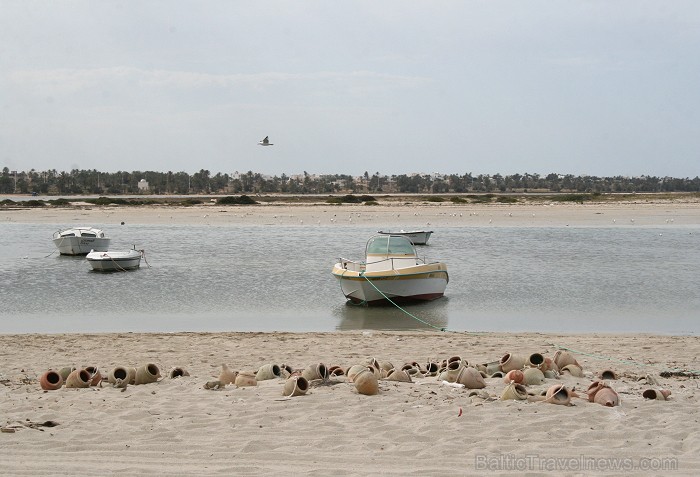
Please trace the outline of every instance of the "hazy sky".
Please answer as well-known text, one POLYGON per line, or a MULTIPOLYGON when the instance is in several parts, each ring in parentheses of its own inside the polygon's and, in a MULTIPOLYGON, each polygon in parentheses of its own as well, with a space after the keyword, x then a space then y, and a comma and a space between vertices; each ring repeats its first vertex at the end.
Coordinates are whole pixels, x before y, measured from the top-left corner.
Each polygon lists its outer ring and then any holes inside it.
POLYGON ((510 174, 523 173, 694 177, 700 175, 700 0, 482 1, 345 0, 299 1, 0 0, 0 167, 22 170, 70 169, 185 171, 288 173, 399 174, 419 172, 510 174), (256 145, 267 134, 274 147, 256 145))

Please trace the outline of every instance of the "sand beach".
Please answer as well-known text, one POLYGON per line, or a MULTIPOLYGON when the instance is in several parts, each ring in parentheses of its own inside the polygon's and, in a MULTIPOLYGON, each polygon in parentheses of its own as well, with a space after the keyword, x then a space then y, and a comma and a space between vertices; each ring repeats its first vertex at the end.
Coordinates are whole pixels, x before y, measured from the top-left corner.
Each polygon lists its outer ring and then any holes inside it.
POLYGON ((696 475, 700 470, 698 380, 681 371, 699 370, 700 343, 697 337, 675 336, 620 335, 474 334, 467 333, 358 331, 326 333, 233 333, 0 335, 1 370, 0 401, 0 466, 4 475, 497 475, 517 471, 538 474, 581 475, 619 475, 628 472, 659 475, 696 475), (474 390, 449 385, 435 377, 414 378, 412 383, 380 380, 378 395, 361 395, 343 375, 313 382, 304 396, 284 397, 284 379, 261 380, 256 387, 226 386, 220 389, 204 389, 207 382, 217 379, 224 363, 236 371, 252 371, 268 363, 287 364, 296 369, 320 363, 345 368, 372 358, 399 366, 412 361, 423 364, 456 356, 475 364, 501 359, 504 353, 552 356, 559 347, 570 347, 583 370, 583 377, 566 375, 526 388, 535 395, 559 383, 580 394, 569 405, 498 399, 506 386, 502 378, 485 378, 486 388, 474 390), (137 366, 155 363, 165 376, 154 383, 116 388, 107 383, 83 389, 41 390, 38 379, 48 368, 97 366, 105 376, 116 366, 137 366), (607 381, 619 396, 619 406, 608 407, 586 400, 585 390, 608 368, 619 378, 607 381), (643 392, 651 388, 670 390, 669 400, 645 400, 643 392), (176 366, 188 371, 189 375, 170 379, 167 373, 176 366), (646 382, 649 374, 658 384, 646 382))
MULTIPOLYGON (((638 334, 588 334, 352 331, 296 333, 235 331, 216 333, 0 334, 0 475, 296 475, 502 475, 516 473, 532 475, 696 475, 700 472, 699 337, 638 334), (228 384, 207 390, 207 383, 218 380, 223 363, 235 371, 255 373, 264 364, 288 365, 295 371, 321 363, 347 371, 353 365, 376 361, 399 367, 412 361, 423 367, 456 356, 472 366, 500 360, 505 354, 553 357, 557 351, 569 349, 583 369, 581 377, 565 373, 526 387, 530 400, 501 400, 506 383, 501 377, 485 378, 483 389, 469 389, 435 376, 413 377, 411 383, 379 379, 377 395, 362 395, 344 375, 311 381, 305 396, 284 396, 285 378, 265 379, 252 388, 228 384), (104 377, 119 366, 136 367, 150 363, 162 374, 155 383, 115 387, 105 381, 89 388, 43 391, 38 380, 47 369, 96 367, 104 377), (612 408, 588 400, 586 390, 608 368, 616 376, 605 381, 616 393, 620 403, 612 408), (569 406, 536 400, 552 386, 563 386, 572 393, 569 406), (667 399, 646 399, 642 394, 649 389, 671 391, 667 399), (188 376, 169 377, 172 368, 187 370, 188 376)), ((378 223, 383 227, 472 226, 663 226, 696 227, 700 222, 700 203, 649 203, 645 204, 527 205, 382 205, 378 206, 272 205, 249 207, 79 207, 0 210, 0 221, 53 224, 132 223, 211 224, 241 223, 265 225, 350 226, 354 223, 378 223)))
POLYGON ((231 224, 262 225, 335 226, 376 225, 383 228, 393 227, 406 229, 411 228, 423 229, 443 226, 460 227, 488 227, 629 226, 662 226, 671 223, 679 226, 700 224, 700 199, 689 195, 683 195, 674 200, 649 198, 616 202, 594 202, 578 203, 538 201, 514 204, 464 204, 448 202, 431 203, 410 197, 394 197, 390 200, 381 200, 378 205, 349 204, 333 205, 322 200, 310 203, 276 202, 241 206, 216 204, 215 199, 204 199, 204 204, 190 206, 166 205, 132 206, 95 206, 85 202, 76 201, 67 207, 39 207, 33 208, 18 206, 0 208, 0 221, 24 223, 53 223, 69 225, 98 223, 119 225, 123 222, 128 224, 219 225, 231 224))

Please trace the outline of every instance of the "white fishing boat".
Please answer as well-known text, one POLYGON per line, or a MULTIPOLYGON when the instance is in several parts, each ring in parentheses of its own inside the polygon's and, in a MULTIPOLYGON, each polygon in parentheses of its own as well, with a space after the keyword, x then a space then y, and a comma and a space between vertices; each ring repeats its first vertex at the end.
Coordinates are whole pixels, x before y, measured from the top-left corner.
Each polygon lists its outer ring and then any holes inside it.
POLYGON ((392 232, 378 231, 379 234, 386 235, 401 235, 406 237, 410 239, 414 245, 426 245, 433 231, 406 231, 402 230, 398 232, 392 232))
POLYGON ((87 254, 86 259, 94 271, 123 271, 136 269, 140 267, 140 261, 144 254, 143 250, 132 249, 124 251, 93 251, 87 254))
POLYGON ((103 230, 92 227, 75 227, 57 231, 53 235, 53 242, 61 255, 85 255, 92 251, 106 251, 110 243, 110 239, 105 234, 103 230))
POLYGON ((449 280, 446 264, 441 262, 429 262, 418 257, 413 243, 403 235, 382 234, 371 237, 366 244, 365 261, 355 261, 342 258, 333 266, 332 273, 340 283, 341 290, 347 299, 353 303, 370 305, 416 301, 433 300, 443 296, 449 280))

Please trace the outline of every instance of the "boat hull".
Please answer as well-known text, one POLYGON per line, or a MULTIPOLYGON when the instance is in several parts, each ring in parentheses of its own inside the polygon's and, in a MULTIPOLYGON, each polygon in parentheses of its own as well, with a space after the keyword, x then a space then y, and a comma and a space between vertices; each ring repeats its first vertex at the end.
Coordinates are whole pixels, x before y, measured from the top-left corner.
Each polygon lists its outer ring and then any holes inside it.
POLYGON ((142 255, 139 251, 133 251, 125 252, 92 252, 86 255, 86 259, 94 271, 123 271, 137 269, 139 268, 142 255))
POLYGON ((88 237, 72 236, 70 237, 61 237, 53 239, 53 242, 61 255, 86 255, 92 251, 98 251, 102 252, 107 251, 111 240, 108 238, 88 237))
POLYGON ((376 305, 434 300, 443 296, 449 279, 446 267, 442 262, 387 272, 355 272, 344 269, 338 264, 334 267, 333 274, 338 280, 342 291, 346 299, 356 304, 376 305))
POLYGON ((111 240, 105 236, 103 230, 93 227, 80 227, 73 227, 57 231, 53 235, 53 242, 61 255, 86 255, 92 251, 107 251, 111 240))

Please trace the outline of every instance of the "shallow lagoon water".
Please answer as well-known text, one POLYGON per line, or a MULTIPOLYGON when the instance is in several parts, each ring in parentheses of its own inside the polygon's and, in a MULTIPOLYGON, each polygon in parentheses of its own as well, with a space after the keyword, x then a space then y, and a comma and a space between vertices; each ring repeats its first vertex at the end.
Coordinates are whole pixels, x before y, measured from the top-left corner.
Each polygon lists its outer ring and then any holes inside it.
POLYGON ((347 304, 330 272, 336 257, 361 258, 367 238, 377 231, 366 227, 231 225, 94 225, 103 228, 112 239, 112 250, 135 247, 147 251, 140 270, 121 273, 94 273, 83 257, 63 257, 56 253, 50 238, 59 225, 6 223, 0 225, 3 240, 0 244, 0 333, 234 331, 297 331, 445 329, 456 331, 631 332, 699 334, 700 326, 696 311, 700 309, 700 227, 449 227, 436 229, 427 247, 417 247, 421 256, 447 262, 450 278, 445 297, 432 302, 406 306, 370 308, 347 304))

